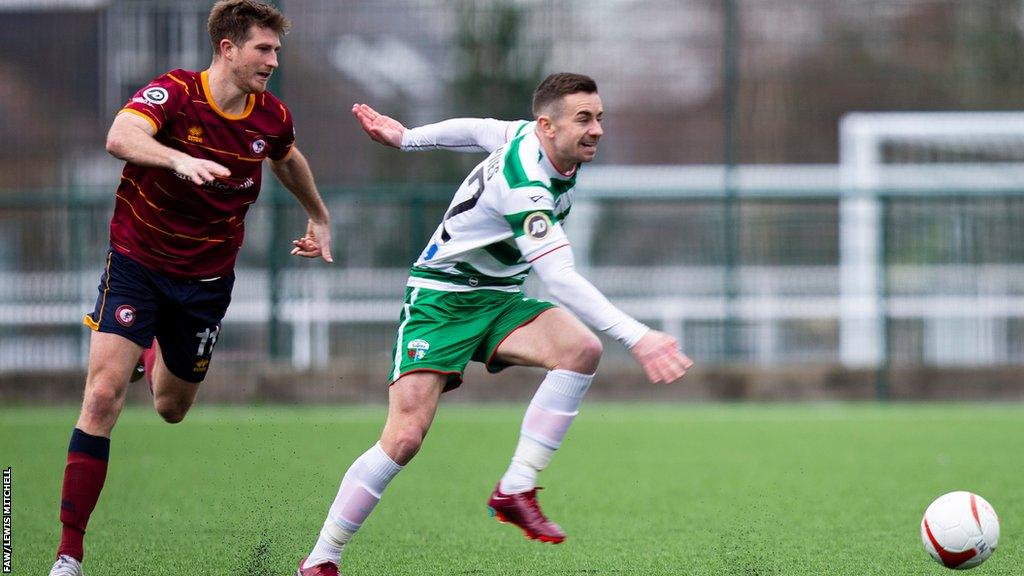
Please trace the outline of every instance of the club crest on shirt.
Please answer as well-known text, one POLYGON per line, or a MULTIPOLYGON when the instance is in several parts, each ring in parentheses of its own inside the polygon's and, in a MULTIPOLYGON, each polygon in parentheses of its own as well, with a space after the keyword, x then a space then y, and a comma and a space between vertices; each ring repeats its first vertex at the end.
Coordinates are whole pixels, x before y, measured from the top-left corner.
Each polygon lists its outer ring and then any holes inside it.
POLYGON ((548 216, 541 211, 528 215, 524 221, 524 227, 523 231, 525 235, 533 239, 538 240, 544 239, 549 233, 551 228, 551 222, 548 216))
POLYGON ((191 126, 188 130, 187 141, 195 143, 202 143, 203 129, 199 126, 191 126))
POLYGON ((265 150, 267 145, 266 141, 262 138, 258 138, 252 142, 251 147, 253 152, 257 155, 262 154, 265 150))
POLYGON ((426 341, 422 339, 414 339, 407 346, 407 356, 414 361, 421 360, 425 357, 431 345, 426 341))
POLYGON ((118 307, 115 311, 115 317, 118 323, 126 327, 129 327, 133 325, 136 318, 136 310, 130 305, 125 304, 118 307))
POLYGON ((167 102, 169 95, 165 88, 158 86, 153 86, 143 90, 142 97, 147 103, 155 105, 161 105, 167 102))

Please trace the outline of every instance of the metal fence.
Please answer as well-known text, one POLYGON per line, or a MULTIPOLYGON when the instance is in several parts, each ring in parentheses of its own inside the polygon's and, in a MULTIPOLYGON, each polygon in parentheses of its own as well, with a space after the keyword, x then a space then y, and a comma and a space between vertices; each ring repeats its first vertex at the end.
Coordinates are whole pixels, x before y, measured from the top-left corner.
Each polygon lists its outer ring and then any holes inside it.
MULTIPOLYGON (((701 185, 715 169, 596 168, 582 177, 578 202, 566 226, 585 275, 626 311, 678 337, 686 350, 705 364, 736 362, 768 366, 798 363, 864 365, 843 359, 843 330, 873 329, 844 318, 848 299, 841 281, 848 268, 840 251, 843 226, 841 189, 826 187, 838 178, 838 167, 737 168, 740 185, 731 199, 718 187, 701 185)), ((218 348, 218 361, 245 363, 278 357, 298 369, 323 368, 330 363, 387 364, 407 269, 441 214, 448 198, 438 191, 416 195, 402 189, 332 194, 337 246, 335 266, 297 260, 276 268, 267 264, 287 250, 287 238, 268 233, 276 209, 289 232, 302 230, 302 211, 285 199, 261 202, 250 218, 248 238, 275 239, 276 246, 256 242, 242 249, 234 298, 218 348)), ((880 194, 882 233, 877 299, 884 354, 866 365, 987 366, 1024 363, 1024 192, 901 191, 880 194)), ((0 366, 7 371, 84 366, 86 330, 78 322, 93 304, 104 251, 109 203, 78 198, 57 206, 6 201, 0 226, 10 261, 21 265, 0 275, 0 321, 6 325, 0 344, 0 366)), ((528 283, 529 292, 544 297, 543 287, 528 283)))
MULTIPOLYGON (((680 337, 689 353, 704 363, 899 365, 995 365, 1024 363, 1022 191, 1016 183, 994 187, 968 166, 1020 162, 1024 139, 959 147, 882 142, 880 164, 931 164, 914 172, 933 175, 934 186, 857 186, 843 179, 839 119, 850 110, 1013 110, 1024 99, 1024 7, 1019 0, 704 0, 606 1, 421 0, 349 1, 288 0, 280 4, 296 25, 285 41, 277 91, 294 111, 300 146, 310 159, 334 217, 337 265, 289 260, 288 240, 303 229, 301 213, 282 190, 269 186, 249 216, 235 296, 218 349, 218 362, 241 366, 271 358, 302 368, 334 363, 386 364, 407 265, 417 254, 474 156, 443 153, 399 154, 368 142, 347 114, 352 101, 366 101, 412 125, 461 114, 525 118, 531 89, 546 72, 569 69, 597 78, 608 113, 599 162, 581 175, 581 199, 567 228, 586 274, 629 312, 680 337), (871 190, 868 223, 857 227, 850 189, 871 190), (959 153, 958 183, 944 186, 939 165, 959 153), (855 328, 858 303, 868 294, 866 324, 855 328), (857 270, 846 251, 851 244, 870 267, 857 270)), ((167 68, 205 68, 210 51, 203 29, 209 1, 97 1, 0 4, 0 288, 0 371, 83 366, 87 334, 78 322, 94 301, 119 164, 106 154, 101 143, 112 116, 131 93, 167 68), (37 41, 61 29, 61 45, 37 41)))

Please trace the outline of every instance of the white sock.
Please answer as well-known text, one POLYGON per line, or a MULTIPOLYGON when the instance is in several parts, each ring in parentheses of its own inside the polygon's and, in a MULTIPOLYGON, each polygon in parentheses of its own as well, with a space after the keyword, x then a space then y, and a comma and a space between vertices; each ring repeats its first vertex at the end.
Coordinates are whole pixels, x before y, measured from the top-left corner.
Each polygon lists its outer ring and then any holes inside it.
POLYGON ((310 553, 303 567, 307 567, 328 562, 339 564, 343 548, 352 536, 359 528, 379 501, 382 493, 390 482, 403 468, 394 462, 384 451, 378 442, 353 462, 343 478, 336 497, 330 509, 316 544, 310 553))
POLYGON ((588 375, 565 370, 554 370, 548 372, 532 400, 523 421, 520 438, 510 465, 500 482, 499 489, 502 493, 511 494, 526 492, 535 487, 538 474, 547 467, 555 451, 560 447, 562 440, 576 415, 580 404, 595 375, 588 375))

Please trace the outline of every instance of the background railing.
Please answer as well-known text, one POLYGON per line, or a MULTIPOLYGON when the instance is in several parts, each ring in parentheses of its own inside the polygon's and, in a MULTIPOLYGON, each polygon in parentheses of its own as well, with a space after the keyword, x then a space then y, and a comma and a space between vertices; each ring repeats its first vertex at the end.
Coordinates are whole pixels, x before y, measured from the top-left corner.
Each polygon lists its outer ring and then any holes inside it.
MULTIPOLYGON (((808 363, 868 371, 904 367, 1016 366, 1024 363, 1023 305, 1024 131, 1017 116, 993 117, 992 111, 1015 111, 1024 99, 1024 7, 1018 0, 818 0, 659 0, 632 2, 474 0, 351 2, 290 0, 280 3, 293 22, 272 87, 293 110, 299 145, 310 160, 333 217, 337 265, 288 258, 289 240, 304 229, 301 211, 271 177, 248 219, 234 299, 217 352, 217 367, 262 370, 266 363, 300 369, 381 369, 388 361, 406 269, 427 240, 457 183, 480 157, 440 152, 404 155, 369 142, 348 115, 351 102, 367 102, 412 126, 453 116, 529 117, 530 91, 549 72, 574 69, 597 78, 606 110, 599 161, 584 170, 568 231, 585 274, 627 311, 678 336, 702 367, 741 364, 798 369, 808 363), (850 114, 909 110, 950 113, 948 118, 850 114), (978 133, 971 126, 997 125, 978 133)), ((171 68, 203 69, 210 60, 205 0, 100 0, 0 3, 0 324, 0 373, 83 368, 89 338, 79 319, 93 306, 120 164, 103 150, 104 133, 122 102, 153 77, 171 68), (61 29, 62 43, 39 43, 61 29)), ((626 361, 621 347, 607 346, 608 362, 626 361)))
MULTIPOLYGON (((707 364, 736 362, 766 366, 807 363, 841 364, 845 299, 841 284, 842 190, 827 184, 836 181, 838 167, 736 168, 739 185, 733 200, 709 183, 715 169, 595 167, 582 173, 577 203, 566 225, 583 273, 622 308, 646 322, 676 335, 687 351, 707 364), (731 270, 726 268, 725 211, 733 206, 737 236, 731 270)), ((328 191, 336 230, 336 265, 290 258, 273 274, 267 252, 287 245, 291 233, 302 229, 303 213, 291 200, 260 201, 250 217, 247 237, 272 240, 243 248, 234 297, 218 347, 218 361, 246 363, 270 358, 271 338, 278 337, 281 359, 297 369, 323 368, 332 362, 387 362, 407 270, 447 204, 441 188, 413 195, 407 188, 328 191), (278 210, 287 234, 276 237, 266 230, 278 210), (280 296, 276 309, 268 296, 275 291, 280 296), (273 318, 280 326, 276 336, 270 330, 273 318)), ((882 365, 993 366, 1024 363, 1024 190, 915 192, 910 189, 878 193, 882 225, 877 300, 884 332, 882 365)), ((7 197, 0 220, 12 268, 0 274, 0 370, 15 371, 84 367, 86 346, 80 316, 92 308, 105 247, 109 203, 78 195, 57 206, 7 197)), ((543 288, 531 282, 527 290, 544 297, 543 288)))

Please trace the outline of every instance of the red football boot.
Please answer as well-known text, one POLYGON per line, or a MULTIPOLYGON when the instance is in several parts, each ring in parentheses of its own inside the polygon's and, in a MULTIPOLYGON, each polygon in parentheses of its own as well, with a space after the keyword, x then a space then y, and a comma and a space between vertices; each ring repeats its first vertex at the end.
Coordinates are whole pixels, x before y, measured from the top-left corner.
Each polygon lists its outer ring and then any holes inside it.
POLYGON ((515 494, 503 494, 498 486, 493 492, 488 502, 491 514, 503 523, 511 523, 523 530, 527 538, 558 544, 565 540, 566 534, 557 524, 549 520, 540 509, 536 494, 539 487, 523 493, 515 494))
POLYGON ((298 576, 339 576, 339 573, 337 565, 331 562, 324 563, 304 568, 303 565, 307 558, 303 558, 299 563, 298 569, 295 574, 298 576))

